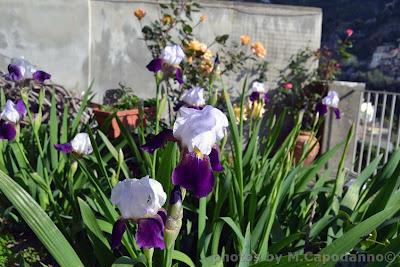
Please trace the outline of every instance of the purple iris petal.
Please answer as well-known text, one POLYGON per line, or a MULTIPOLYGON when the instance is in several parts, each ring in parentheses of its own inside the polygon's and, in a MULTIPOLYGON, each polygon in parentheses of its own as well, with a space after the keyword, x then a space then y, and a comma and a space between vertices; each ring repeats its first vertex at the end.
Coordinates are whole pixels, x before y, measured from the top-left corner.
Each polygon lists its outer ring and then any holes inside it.
POLYGON ((173 183, 175 185, 179 185, 192 192, 198 198, 207 196, 211 192, 213 188, 214 182, 214 177, 210 163, 209 157, 205 154, 202 158, 198 158, 195 153, 186 153, 176 168, 174 169, 172 177, 173 183))
POLYGON ((259 100, 260 98, 260 93, 258 92, 255 92, 251 93, 249 97, 250 101, 254 102, 255 101, 259 100))
POLYGON ((214 65, 219 65, 220 64, 220 60, 219 55, 217 52, 214 62, 214 65))
POLYGON ((270 101, 270 97, 267 93, 265 94, 264 95, 264 102, 267 103, 270 101))
POLYGON ((140 248, 158 248, 163 249, 165 248, 164 237, 164 224, 163 217, 158 214, 156 216, 149 218, 138 219, 138 225, 135 239, 140 248))
POLYGON ((175 107, 174 106, 174 111, 178 111, 182 106, 198 110, 201 110, 205 107, 203 106, 194 106, 182 101, 180 101, 180 103, 179 101, 175 107))
POLYGON ((333 108, 333 110, 336 116, 336 119, 340 119, 341 117, 341 111, 337 108, 333 108))
POLYGON ((141 149, 149 153, 153 153, 156 149, 163 147, 168 141, 175 141, 174 137, 173 136, 173 131, 170 129, 165 129, 158 134, 156 135, 150 135, 147 137, 146 144, 142 145, 141 149))
POLYGON ((186 104, 182 101, 179 101, 175 106, 173 109, 175 112, 179 110, 181 107, 185 105, 186 104))
POLYGON ((184 83, 183 78, 183 74, 181 69, 180 68, 176 68, 175 77, 176 81, 180 84, 183 84, 184 83))
POLYGON ((328 108, 327 105, 320 103, 319 102, 316 106, 316 111, 321 115, 323 115, 327 113, 328 112, 328 108))
POLYGON ((111 238, 111 249, 114 250, 118 248, 121 244, 121 241, 124 233, 126 229, 126 223, 124 219, 118 219, 114 224, 113 226, 111 238))
POLYGON ((157 214, 161 217, 164 224, 165 224, 165 223, 167 219, 167 211, 165 209, 161 208, 158 212, 157 214))
POLYGON ((163 60, 160 58, 156 58, 152 60, 146 67, 149 71, 153 72, 157 72, 161 70, 162 68, 163 60))
POLYGON ((8 76, 11 80, 15 81, 19 81, 23 79, 23 76, 20 67, 14 64, 9 64, 8 67, 8 72, 9 72, 8 76))
POLYGON ((6 139, 9 141, 11 141, 15 139, 16 135, 16 128, 14 124, 13 123, 5 122, 0 122, 0 139, 6 139))
POLYGON ((16 109, 18 112, 21 118, 25 117, 27 113, 27 110, 25 105, 22 99, 18 99, 20 100, 17 100, 16 105, 16 109))
POLYGON ((55 149, 61 152, 68 153, 69 153, 73 152, 73 148, 71 143, 67 143, 63 144, 56 144, 54 145, 55 149))
POLYGON ((50 74, 45 72, 41 70, 39 70, 34 73, 33 73, 32 77, 37 81, 42 83, 46 80, 51 78, 51 75, 50 74))
POLYGON ((179 185, 175 185, 171 193, 169 203, 171 205, 175 204, 182 201, 182 193, 179 185))
POLYGON ((198 110, 201 110, 205 107, 203 106, 196 106, 188 105, 187 107, 198 110))
POLYGON ((211 152, 209 156, 211 166, 213 171, 223 171, 223 167, 220 161, 220 152, 218 146, 214 146, 216 147, 212 148, 211 152))

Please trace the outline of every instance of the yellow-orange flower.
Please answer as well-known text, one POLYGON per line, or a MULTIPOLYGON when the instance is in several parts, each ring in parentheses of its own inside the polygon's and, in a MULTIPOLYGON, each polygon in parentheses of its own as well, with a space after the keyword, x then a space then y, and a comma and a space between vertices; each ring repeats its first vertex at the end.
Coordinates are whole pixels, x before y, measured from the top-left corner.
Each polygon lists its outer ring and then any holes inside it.
MULTIPOLYGON (((237 124, 238 123, 240 123, 240 121, 241 109, 239 105, 235 104, 234 103, 233 109, 237 124)), ((247 120, 248 112, 248 108, 245 104, 243 107, 243 118, 242 116, 243 121, 245 121, 247 120)))
POLYGON ((206 59, 207 60, 211 60, 213 56, 213 54, 211 50, 207 49, 206 50, 203 55, 202 58, 206 59))
POLYGON ((204 22, 206 20, 206 16, 205 15, 201 15, 203 16, 200 16, 200 22, 204 22))
POLYGON ((174 18, 170 15, 165 14, 162 19, 162 23, 165 25, 169 24, 170 25, 174 22, 174 18))
POLYGON ((242 45, 247 45, 249 44, 251 40, 250 36, 246 35, 242 35, 241 37, 240 35, 240 40, 242 45))
POLYGON ((207 50, 207 45, 196 40, 191 40, 193 41, 190 41, 187 47, 188 49, 196 52, 200 52, 205 53, 207 50))
POLYGON ((264 46, 261 42, 256 42, 251 45, 252 52, 258 57, 263 58, 264 58, 266 54, 266 50, 264 46))
POLYGON ((142 8, 138 8, 134 10, 134 14, 137 18, 137 19, 141 20, 144 16, 145 18, 146 13, 145 10, 142 9, 142 8))
POLYGON ((252 106, 250 107, 249 105, 249 109, 251 112, 251 117, 255 119, 261 118, 265 112, 264 105, 263 101, 254 101, 251 105, 250 103, 248 104, 252 106))
POLYGON ((213 64, 212 60, 207 59, 203 59, 200 63, 199 67, 202 72, 206 74, 210 74, 213 70, 213 64))

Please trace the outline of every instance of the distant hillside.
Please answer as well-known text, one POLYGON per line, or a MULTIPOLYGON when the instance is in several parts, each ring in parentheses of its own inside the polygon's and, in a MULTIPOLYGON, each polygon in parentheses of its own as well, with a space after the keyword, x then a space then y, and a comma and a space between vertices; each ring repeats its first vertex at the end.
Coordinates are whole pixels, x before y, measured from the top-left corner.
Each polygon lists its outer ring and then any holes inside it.
POLYGON ((354 47, 352 52, 355 56, 353 60, 344 69, 341 79, 353 81, 366 81, 369 89, 400 91, 400 0, 269 0, 260 0, 256 1, 243 1, 246 2, 254 2, 321 7, 323 10, 323 30, 322 45, 334 46, 339 35, 343 33, 346 28, 351 28, 355 31, 353 37, 354 43, 354 47))

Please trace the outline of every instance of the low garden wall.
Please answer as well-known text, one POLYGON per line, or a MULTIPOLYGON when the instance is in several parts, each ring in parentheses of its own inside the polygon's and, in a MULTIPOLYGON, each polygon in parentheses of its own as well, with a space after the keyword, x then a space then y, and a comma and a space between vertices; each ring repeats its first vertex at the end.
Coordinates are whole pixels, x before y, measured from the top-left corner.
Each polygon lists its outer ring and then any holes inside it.
MULTIPOLYGON (((330 89, 335 91, 339 94, 340 100, 340 107, 342 114, 342 118, 338 120, 331 112, 326 118, 322 145, 322 152, 327 151, 346 139, 348 132, 352 125, 356 126, 357 116, 360 111, 359 100, 365 89, 365 84, 363 83, 348 82, 342 81, 336 81, 331 84, 330 89)), ((345 167, 350 170, 352 169, 353 160, 352 156, 355 148, 354 134, 349 146, 349 152, 345 162, 345 167)), ((327 169, 333 170, 337 170, 337 168, 341 159, 341 153, 337 153, 328 163, 327 169)))

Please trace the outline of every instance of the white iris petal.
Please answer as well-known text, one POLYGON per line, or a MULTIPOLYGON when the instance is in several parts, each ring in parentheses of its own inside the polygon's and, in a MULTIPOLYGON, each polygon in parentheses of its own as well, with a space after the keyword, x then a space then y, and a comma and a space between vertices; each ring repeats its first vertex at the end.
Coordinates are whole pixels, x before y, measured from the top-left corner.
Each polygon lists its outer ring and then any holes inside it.
POLYGON ((72 147, 74 152, 81 155, 87 155, 92 153, 93 152, 93 148, 91 143, 89 135, 86 133, 78 133, 71 142, 72 147))
POLYGON ((371 102, 365 102, 361 104, 360 109, 360 117, 363 121, 367 122, 371 122, 373 121, 373 117, 375 112, 374 107, 371 102))
POLYGON ((189 105, 199 107, 199 106, 203 106, 205 105, 204 92, 203 88, 199 87, 194 87, 190 89, 185 91, 182 96, 182 101, 189 105))
POLYGON ((16 106, 13 101, 9 100, 7 100, 5 107, 3 111, 0 115, 1 119, 8 122, 16 123, 21 119, 20 116, 19 112, 17 111, 16 106))
POLYGON ((171 65, 179 65, 184 58, 185 56, 184 52, 180 46, 178 45, 170 45, 165 47, 161 54, 161 58, 167 63, 171 65))
POLYGON ((339 100, 340 101, 338 93, 335 91, 329 91, 327 96, 322 99, 322 102, 323 104, 333 108, 337 108, 339 104, 339 100))
POLYGON ((228 121, 226 116, 220 110, 208 105, 201 110, 183 107, 181 109, 178 117, 174 125, 173 132, 175 138, 179 139, 183 146, 187 148, 189 152, 197 152, 198 149, 203 155, 210 155, 212 148, 215 143, 223 138, 225 134, 225 128, 228 127, 228 121))
POLYGON ((23 58, 25 57, 20 57, 18 58, 12 58, 10 62, 10 64, 12 64, 18 66, 20 70, 23 77, 26 78, 31 78, 33 73, 37 71, 36 70, 32 64, 28 61, 23 58))
POLYGON ((264 83, 257 82, 253 82, 252 86, 249 91, 249 94, 252 94, 254 92, 262 93, 266 93, 266 89, 265 88, 264 83))
POLYGON ((112 190, 111 197, 111 202, 118 207, 123 218, 128 219, 136 219, 150 217, 156 215, 165 203, 167 198, 167 196, 163 189, 162 185, 157 181, 147 176, 140 179, 129 179, 129 178, 119 182, 112 190))

